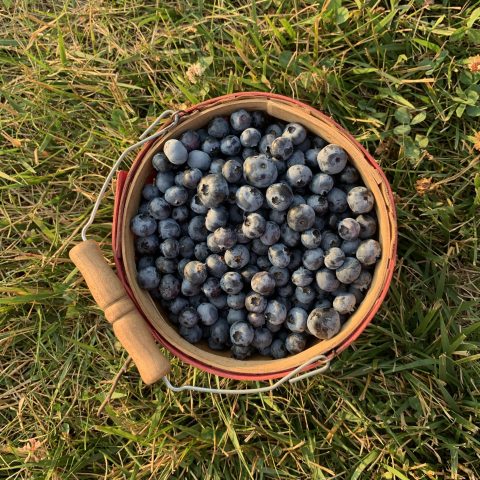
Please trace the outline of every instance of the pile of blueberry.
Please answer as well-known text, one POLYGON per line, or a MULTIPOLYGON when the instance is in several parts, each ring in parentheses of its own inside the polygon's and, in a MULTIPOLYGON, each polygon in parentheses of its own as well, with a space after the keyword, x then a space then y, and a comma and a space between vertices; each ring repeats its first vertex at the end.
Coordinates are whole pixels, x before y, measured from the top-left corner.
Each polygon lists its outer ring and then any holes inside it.
POLYGON ((193 344, 206 339, 210 348, 216 350, 230 349, 234 358, 245 359, 256 352, 276 359, 301 352, 313 338, 330 339, 340 331, 342 325, 361 302, 372 280, 372 273, 381 254, 380 243, 374 239, 377 229, 373 194, 364 186, 357 170, 349 163, 347 153, 340 146, 326 143, 321 137, 312 135, 299 123, 285 124, 258 111, 237 110, 228 117, 215 117, 205 129, 185 131, 180 138, 166 140, 162 153, 157 153, 151 161, 157 173, 154 183, 145 185, 142 192, 143 200, 130 228, 135 235, 138 283, 160 302, 183 337, 193 344))

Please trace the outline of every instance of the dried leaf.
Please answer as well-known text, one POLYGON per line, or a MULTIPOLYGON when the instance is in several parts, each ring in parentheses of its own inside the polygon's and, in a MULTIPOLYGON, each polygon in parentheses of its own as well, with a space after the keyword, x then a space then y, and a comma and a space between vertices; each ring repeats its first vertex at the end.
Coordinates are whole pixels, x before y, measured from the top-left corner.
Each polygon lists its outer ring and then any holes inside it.
POLYGON ((416 190, 419 195, 423 195, 428 192, 428 191, 436 189, 435 185, 432 185, 432 178, 430 177, 428 178, 422 178, 417 180, 416 183, 416 190))

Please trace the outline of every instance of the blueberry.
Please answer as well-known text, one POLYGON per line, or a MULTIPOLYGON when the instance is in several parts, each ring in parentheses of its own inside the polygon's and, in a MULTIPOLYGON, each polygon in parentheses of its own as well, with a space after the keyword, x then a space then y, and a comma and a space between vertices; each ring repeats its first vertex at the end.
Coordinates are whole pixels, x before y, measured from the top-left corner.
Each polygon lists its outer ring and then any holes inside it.
POLYGON ((182 205, 186 203, 188 199, 188 192, 185 188, 177 186, 172 186, 165 192, 164 197, 169 204, 173 206, 178 206, 182 205))
POLYGON ((200 141, 201 142, 202 142, 208 137, 208 133, 206 129, 204 128, 203 128, 196 130, 196 131, 199 137, 200 141))
POLYGON ((184 174, 182 180, 182 186, 189 189, 196 189, 198 184, 200 181, 203 175, 201 170, 197 168, 193 168, 195 169, 189 169, 184 171, 184 174))
POLYGON ((158 289, 161 297, 165 300, 172 300, 176 298, 180 293, 181 288, 181 284, 177 277, 171 274, 167 274, 162 276, 158 289))
POLYGON ((177 296, 174 300, 168 303, 168 307, 169 309, 172 314, 177 315, 185 308, 189 305, 189 301, 185 298, 181 296, 177 296))
POLYGON ((264 198, 260 190, 252 186, 247 185, 243 185, 237 190, 236 195, 236 201, 238 206, 243 210, 247 212, 252 212, 258 210, 263 204, 264 198))
POLYGON ((238 207, 238 205, 233 205, 229 207, 229 216, 231 223, 236 224, 242 223, 244 214, 243 210, 238 207))
POLYGON ((252 343, 254 336, 254 330, 252 326, 247 322, 235 322, 230 328, 230 338, 231 342, 235 345, 244 346, 248 346, 252 343))
POLYGON ((183 185, 184 171, 180 171, 175 174, 174 181, 175 185, 179 187, 182 187, 183 185))
POLYGON ((290 283, 289 283, 284 286, 277 289, 277 292, 279 296, 279 298, 288 298, 294 295, 294 286, 290 283))
POLYGON ((327 143, 322 137, 318 136, 314 136, 312 139, 313 146, 316 148, 322 149, 323 148, 327 145, 328 141, 327 143))
POLYGON ((355 258, 351 257, 347 257, 344 262, 342 266, 338 268, 335 272, 337 279, 341 282, 345 284, 350 284, 354 282, 359 276, 362 270, 360 262, 355 258))
POLYGON ((362 270, 358 278, 352 283, 352 287, 359 289, 361 291, 368 289, 372 281, 372 276, 370 272, 366 270, 362 270))
POLYGON ((250 261, 250 256, 248 248, 243 245, 238 244, 233 247, 225 251, 225 257, 224 255, 225 262, 230 268, 237 269, 245 267, 250 261))
POLYGON ((194 260, 187 263, 183 270, 184 278, 194 285, 200 285, 204 283, 207 278, 207 269, 205 264, 196 260, 194 260))
POLYGON ((265 130, 265 134, 272 134, 276 136, 274 137, 279 137, 282 133, 284 128, 279 124, 277 123, 273 123, 275 124, 270 124, 265 130))
POLYGON ((178 140, 174 139, 170 139, 165 142, 163 148, 163 152, 171 164, 178 165, 184 164, 188 158, 188 152, 184 145, 178 140))
POLYGON ((214 158, 211 163, 210 168, 210 173, 213 174, 221 174, 222 172, 223 166, 225 165, 226 161, 222 158, 214 158))
POLYGON ((271 159, 266 154, 260 154, 260 155, 248 158, 244 161, 243 168, 243 174, 246 181, 252 186, 260 188, 265 188, 272 184, 276 179, 278 174, 277 169, 271 159))
POLYGON ((293 247, 297 245, 299 243, 300 239, 300 233, 290 228, 287 224, 283 224, 280 229, 282 242, 289 247, 293 247))
POLYGON ((377 225, 375 220, 372 216, 368 215, 360 215, 356 217, 356 219, 360 226, 360 230, 359 239, 366 239, 373 236, 376 232, 377 229, 377 225))
POLYGON ((196 325, 190 328, 182 326, 181 326, 179 330, 179 334, 186 340, 190 343, 194 344, 199 342, 202 338, 203 333, 201 327, 198 325, 196 325))
POLYGON ((211 300, 213 298, 218 297, 223 294, 222 293, 222 289, 221 289, 219 280, 217 278, 209 277, 203 284, 201 288, 205 296, 211 300))
POLYGON ((219 320, 212 325, 210 331, 210 338, 214 341, 219 344, 224 344, 228 342, 229 336, 230 327, 225 319, 219 318, 219 320))
POLYGON ((360 176, 356 168, 351 165, 347 165, 341 173, 340 172, 339 178, 340 182, 347 184, 353 184, 359 180, 360 176))
POLYGON ((229 135, 221 140, 220 149, 222 154, 229 156, 233 156, 238 154, 241 150, 242 146, 241 145, 240 140, 237 136, 233 135, 229 135))
POLYGON ((346 241, 346 240, 341 243, 340 248, 344 251, 345 255, 355 255, 357 249, 361 242, 361 240, 359 239, 354 239, 356 240, 346 241))
POLYGON ((255 274, 251 280, 251 286, 252 290, 262 295, 267 296, 271 295, 274 292, 276 284, 275 279, 269 272, 262 271, 255 274))
POLYGON ((214 241, 222 250, 232 248, 236 244, 237 240, 237 236, 235 230, 229 227, 218 227, 213 234, 214 241))
POLYGON ((224 310, 227 306, 227 295, 223 294, 219 295, 220 296, 210 298, 209 300, 216 308, 220 310, 224 310))
POLYGON ((264 349, 270 346, 272 342, 273 338, 271 333, 268 329, 264 328, 258 328, 254 330, 254 337, 252 343, 253 346, 259 350, 264 349))
POLYGON ((212 233, 207 236, 207 241, 206 239, 207 246, 211 252, 215 254, 222 253, 223 249, 219 247, 216 241, 213 233, 212 233))
POLYGON ((307 132, 305 128, 301 125, 297 123, 288 123, 283 132, 282 136, 288 138, 292 141, 293 145, 298 145, 305 141, 307 137, 307 132))
POLYGON ((253 348, 251 345, 247 346, 233 345, 232 344, 231 351, 233 358, 235 358, 239 360, 245 360, 251 356, 254 352, 253 348))
POLYGON ((311 148, 313 149, 308 149, 305 153, 305 164, 311 168, 317 170, 318 170, 318 165, 317 158, 319 151, 320 153, 320 148, 311 148))
POLYGON ((138 214, 132 218, 130 225, 131 231, 136 235, 140 237, 145 237, 153 234, 157 229, 157 224, 156 220, 152 216, 145 214, 138 214))
POLYGON ((171 207, 169 203, 165 199, 161 197, 157 197, 153 199, 148 203, 148 209, 149 215, 155 219, 159 220, 163 220, 169 217, 171 213, 171 207))
POLYGON ((217 254, 210 254, 205 261, 209 275, 219 278, 223 277, 223 274, 227 272, 228 268, 223 257, 217 254))
POLYGON ((288 249, 285 245, 281 243, 277 243, 269 247, 268 253, 268 257, 272 265, 282 268, 287 267, 289 263, 291 258, 288 249))
POLYGON ((311 140, 307 137, 304 141, 297 145, 297 149, 304 153, 305 152, 310 149, 312 148, 312 144, 311 140))
POLYGON ((282 225, 286 221, 286 217, 287 211, 283 211, 271 209, 269 213, 269 218, 270 220, 278 225, 282 225))
POLYGON ((230 115, 230 124, 232 128, 236 131, 243 131, 250 127, 252 123, 252 117, 245 109, 241 109, 234 112, 230 115))
POLYGON ((341 172, 345 167, 347 163, 347 154, 344 149, 337 145, 333 144, 329 144, 321 149, 317 156, 317 160, 320 170, 325 173, 330 174, 337 174, 341 172))
POLYGON ((196 194, 191 198, 190 203, 190 209, 195 213, 202 215, 206 214, 208 211, 208 207, 205 206, 201 201, 198 195, 196 194))
POLYGON ((266 220, 258 213, 249 213, 245 218, 242 227, 242 231, 245 236, 250 239, 259 238, 264 234, 266 227, 266 220))
POLYGON ((298 249, 295 249, 291 250, 291 258, 290 262, 288 266, 289 271, 293 272, 295 270, 302 265, 303 261, 303 251, 298 249))
MULTIPOLYGON (((241 153, 241 157, 243 161, 244 160, 249 157, 258 155, 260 153, 258 149, 246 147, 246 149, 245 147, 241 153)), ((263 152, 261 153, 266 153, 264 152, 263 152)))
POLYGON ((339 222, 337 227, 339 236, 344 240, 349 241, 356 240, 359 235, 361 230, 360 225, 357 221, 352 218, 347 217, 339 222))
POLYGON ((144 201, 142 201, 139 206, 137 212, 137 214, 148 214, 148 202, 144 201))
POLYGON ((179 256, 179 243, 176 239, 172 238, 168 238, 161 243, 159 248, 162 255, 166 258, 173 259, 179 256))
POLYGON ((356 296, 352 293, 345 293, 340 295, 336 296, 333 302, 333 307, 338 313, 343 314, 348 314, 354 311, 356 303, 356 296))
POLYGON ((291 157, 287 160, 286 167, 287 169, 295 165, 305 165, 305 156, 303 152, 299 150, 294 150, 294 151, 291 157))
POLYGON ((238 160, 230 159, 223 165, 222 170, 222 174, 228 183, 236 183, 240 181, 242 177, 243 171, 242 165, 238 160))
POLYGON ((152 184, 148 184, 143 187, 142 192, 142 196, 145 200, 149 201, 155 198, 160 196, 160 192, 156 186, 152 184))
POLYGON ((157 253, 159 245, 159 240, 157 235, 153 234, 148 236, 143 237, 139 237, 135 239, 135 249, 138 254, 143 255, 151 255, 157 253))
POLYGON ((237 272, 230 271, 225 273, 222 277, 220 281, 220 286, 225 293, 229 294, 237 294, 243 289, 243 285, 242 276, 237 272))
POLYGON ((207 138, 202 142, 201 149, 204 153, 208 154, 210 157, 214 157, 220 154, 220 144, 219 140, 213 137, 209 136, 207 136, 207 138))
POLYGON ((176 238, 180 237, 181 233, 181 229, 179 224, 174 220, 170 218, 162 220, 158 223, 158 233, 160 237, 164 240, 170 238, 176 238))
POLYGON ((199 318, 203 325, 210 326, 216 323, 218 319, 218 311, 216 307, 210 303, 202 303, 197 307, 197 311, 199 318))
POLYGON ((162 153, 158 153, 153 156, 152 161, 152 165, 156 171, 164 173, 171 170, 172 169, 172 165, 168 160, 166 156, 162 153))
POLYGON ((292 332, 300 333, 305 332, 307 324, 307 319, 308 315, 306 311, 302 308, 298 307, 293 307, 295 308, 290 309, 287 315, 286 321, 286 325, 288 329, 292 332))
POLYGON ((199 149, 201 145, 201 142, 199 134, 196 131, 192 130, 188 130, 183 133, 180 138, 181 143, 182 143, 188 152, 199 149))
POLYGON ((302 204, 293 207, 289 209, 287 216, 287 222, 289 227, 293 230, 298 232, 302 232, 311 228, 315 221, 315 213, 312 207, 306 204, 302 204))
POLYGON ((174 273, 177 268, 177 262, 171 259, 167 259, 163 256, 159 256, 155 261, 155 266, 160 273, 174 273))
POLYGON ((378 241, 371 239, 362 242, 359 246, 356 252, 356 257, 362 264, 367 266, 374 265, 381 256, 381 247, 378 241))
MULTIPOLYGON (((210 349, 218 351, 221 351, 225 349, 225 344, 221 343, 218 343, 210 336, 209 336, 207 340, 208 346, 210 349)), ((210 331, 209 334, 209 335, 211 335, 210 331)))
POLYGON ((340 330, 341 326, 340 319, 338 312, 331 308, 315 308, 309 315, 307 321, 307 328, 309 332, 316 337, 323 340, 330 339, 336 335, 340 330))
POLYGON ((306 345, 306 338, 304 334, 298 333, 292 333, 285 339, 285 347, 289 353, 294 354, 299 353, 305 349, 306 345))
POLYGON ((341 244, 341 240, 339 236, 334 233, 330 231, 324 231, 322 236, 322 240, 321 245, 324 250, 328 250, 333 247, 339 247, 341 244))
POLYGON ((307 198, 307 204, 314 210, 317 215, 324 215, 328 210, 328 202, 326 198, 319 195, 312 195, 307 198))
POLYGON ((283 303, 275 299, 268 301, 268 302, 264 311, 265 318, 267 322, 269 322, 274 325, 279 325, 284 323, 286 319, 287 313, 287 309, 283 303))
POLYGON ((206 240, 208 235, 208 231, 205 226, 205 217, 200 215, 199 215, 192 218, 188 224, 188 233, 191 238, 195 241, 201 242, 206 240))
POLYGON ((190 258, 194 255, 195 243, 190 237, 182 237, 179 241, 179 253, 182 258, 190 258))
POLYGON ((248 244, 250 241, 250 239, 244 234, 243 229, 243 222, 235 227, 235 231, 237 235, 237 243, 242 244, 248 244))
POLYGON ((359 186, 353 188, 348 192, 347 199, 348 205, 353 212, 357 214, 364 214, 370 212, 373 208, 375 202, 374 197, 371 191, 364 187, 359 186))
POLYGON ((176 221, 179 222, 183 222, 187 220, 188 220, 190 213, 189 208, 185 205, 181 205, 183 206, 174 207, 171 212, 171 218, 176 221))
POLYGON ((267 305, 267 301, 266 298, 256 292, 252 291, 246 295, 245 302, 245 307, 249 312, 260 313, 264 312, 267 305))
POLYGON ((140 287, 144 289, 154 289, 158 287, 160 283, 160 276, 157 270, 154 266, 149 266, 142 269, 137 272, 137 281, 140 287))
MULTIPOLYGON (((247 321, 247 315, 245 310, 237 309, 229 309, 227 316, 227 322, 231 325, 238 322, 243 322, 247 321)), ((227 297, 227 304, 228 302, 228 295, 227 297)))
POLYGON ((317 248, 321 245, 322 235, 319 229, 314 228, 303 231, 300 238, 303 246, 308 249, 312 249, 317 248))
POLYGON ((250 147, 250 148, 258 146, 259 143, 261 138, 261 134, 260 131, 255 128, 250 127, 246 129, 241 133, 240 138, 241 145, 244 147, 250 147))
POLYGON ((208 125, 208 129, 207 131, 210 136, 215 138, 220 139, 228 135, 230 130, 230 126, 228 122, 225 118, 221 117, 216 117, 212 119, 208 125))
POLYGON ((282 136, 274 139, 270 146, 270 152, 272 156, 282 161, 285 161, 291 157, 293 153, 294 149, 291 139, 282 136))
POLYGON ((198 196, 201 203, 210 208, 213 208, 218 206, 225 200, 228 195, 228 184, 221 174, 210 174, 204 177, 203 177, 198 186, 197 191, 198 196))
POLYGON ((205 222, 205 226, 210 232, 214 232, 217 229, 221 227, 226 227, 229 217, 227 209, 223 206, 218 207, 209 209, 206 215, 205 222))
POLYGON ((261 270, 268 270, 272 265, 268 257, 269 256, 267 256, 259 255, 256 262, 257 267, 261 270))
POLYGON ((302 266, 293 272, 291 278, 293 284, 297 286, 302 287, 309 285, 313 282, 314 274, 309 270, 302 266))
POLYGON ((285 342, 279 339, 275 339, 272 343, 270 349, 271 355, 273 358, 278 359, 285 358, 288 354, 288 352, 285 346, 285 342))
POLYGON ((293 197, 292 203, 291 205, 292 209, 293 207, 301 205, 306 204, 306 200, 303 196, 298 193, 296 193, 293 197))
POLYGON ((252 122, 252 126, 255 128, 259 129, 263 129, 266 123, 266 118, 265 114, 261 111, 253 111, 252 113, 251 111, 252 122))
POLYGON ((276 210, 282 211, 288 209, 291 204, 293 200, 293 193, 291 189, 287 184, 283 183, 278 183, 271 185, 267 188, 266 195, 267 202, 271 209, 276 210))
POLYGON ((314 194, 318 194, 324 196, 328 194, 332 189, 334 185, 334 181, 333 177, 327 174, 323 173, 319 173, 314 176, 310 185, 310 189, 314 194))
POLYGON ((201 262, 205 262, 207 258, 210 254, 210 250, 209 250, 207 245, 204 241, 200 243, 196 244, 194 250, 194 254, 196 259, 201 262))
POLYGON ((203 171, 208 171, 210 167, 211 163, 211 158, 208 154, 201 150, 194 150, 189 153, 188 158, 188 166, 193 169, 193 168, 197 168, 203 171))
POLYGON ((308 285, 306 286, 297 286, 295 290, 295 299, 302 303, 303 304, 308 304, 314 300, 317 294, 315 290, 312 286, 308 285))
POLYGON ((327 251, 325 255, 324 263, 327 268, 334 270, 342 266, 345 260, 345 253, 338 247, 333 247, 327 251))
POLYGON ((260 236, 260 240, 264 246, 270 246, 278 242, 280 238, 281 234, 280 228, 277 223, 270 221, 266 221, 265 226, 264 233, 260 236))
POLYGON ((170 171, 162 173, 158 173, 155 179, 155 184, 159 191, 163 193, 165 193, 168 189, 174 185, 175 181, 175 174, 170 171))
POLYGON ((326 292, 332 292, 340 287, 340 283, 336 276, 336 272, 332 272, 330 269, 323 268, 316 273, 316 282, 318 287, 322 290, 326 292))
MULTIPOLYGON (((245 293, 241 292, 240 292, 236 294, 229 294, 227 297, 227 304, 229 308, 238 310, 240 309, 244 309, 245 303, 245 297, 246 297, 245 293)), ((243 279, 243 274, 242 277, 243 279)))
POLYGON ((242 277, 246 283, 250 283, 254 275, 259 272, 259 268, 256 265, 250 264, 244 267, 240 273, 241 273, 242 277))
POLYGON ((348 292, 354 295, 356 300, 356 304, 359 305, 363 300, 365 296, 365 294, 359 289, 351 285, 348 290, 348 292))
POLYGON ((270 154, 271 152, 271 146, 273 142, 277 137, 272 133, 263 136, 260 141, 258 147, 260 153, 266 154, 270 154))
POLYGON ((265 325, 266 319, 265 321, 265 316, 261 313, 249 312, 247 317, 248 321, 253 327, 257 328, 262 326, 265 325))
POLYGON ((155 265, 155 261, 154 257, 150 256, 143 256, 138 259, 136 266, 138 271, 146 267, 155 265))
POLYGON ((347 196, 344 191, 343 191, 338 188, 334 187, 330 191, 327 196, 328 205, 331 212, 336 213, 341 213, 346 211, 348 207, 347 196))
POLYGON ((312 180, 312 172, 308 166, 302 165, 294 165, 289 167, 286 173, 286 179, 290 186, 294 188, 300 188, 304 187, 309 184, 312 180))

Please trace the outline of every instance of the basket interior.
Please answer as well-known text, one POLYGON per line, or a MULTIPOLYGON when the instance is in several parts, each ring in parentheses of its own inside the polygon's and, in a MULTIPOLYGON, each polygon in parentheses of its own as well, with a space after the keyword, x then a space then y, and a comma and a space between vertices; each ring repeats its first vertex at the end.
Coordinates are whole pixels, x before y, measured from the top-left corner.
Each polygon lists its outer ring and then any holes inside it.
POLYGON ((343 343, 354 334, 368 316, 372 316, 381 305, 379 299, 386 286, 389 259, 393 258, 396 230, 394 207, 390 203, 389 188, 376 166, 369 162, 357 143, 348 133, 338 127, 332 120, 317 112, 286 101, 261 97, 253 98, 238 99, 233 101, 220 101, 200 111, 196 111, 184 117, 181 123, 174 128, 164 137, 156 141, 152 147, 146 154, 140 167, 136 170, 125 200, 125 208, 121 214, 122 255, 126 274, 133 293, 145 316, 165 341, 174 346, 185 355, 211 368, 230 371, 239 374, 269 374, 290 370, 316 356, 330 351, 343 343), (256 355, 247 360, 232 359, 229 351, 221 352, 211 350, 205 343, 193 345, 184 340, 178 333, 175 326, 169 322, 167 314, 151 296, 137 286, 134 244, 134 238, 128 227, 139 206, 142 187, 153 172, 151 161, 152 156, 162 149, 163 144, 170 138, 176 138, 186 130, 201 128, 216 116, 227 115, 240 108, 251 110, 261 110, 282 121, 300 123, 313 133, 319 135, 329 142, 339 144, 348 152, 351 162, 358 170, 365 184, 372 192, 375 198, 378 221, 378 235, 382 248, 382 256, 376 266, 371 286, 363 301, 335 337, 329 340, 318 340, 301 353, 281 359, 272 359, 256 355))

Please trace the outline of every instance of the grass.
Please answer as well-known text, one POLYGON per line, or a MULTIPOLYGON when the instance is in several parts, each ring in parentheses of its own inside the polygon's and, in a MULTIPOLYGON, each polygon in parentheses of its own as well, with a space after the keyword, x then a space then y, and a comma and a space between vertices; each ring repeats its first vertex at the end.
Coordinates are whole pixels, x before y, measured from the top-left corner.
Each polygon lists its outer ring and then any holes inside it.
MULTIPOLYGON (((480 201, 479 130, 480 58, 472 59, 480 44, 480 3, 471 1, 341 1, 311 2, 270 0, 249 2, 99 0, 95 2, 4 0, 0 1, 0 245, 0 479, 165 479, 169 478, 224 479, 480 479, 480 320, 479 209, 480 201), (273 91, 295 97, 322 109, 351 131, 377 157, 396 193, 399 224, 399 257, 392 287, 377 317, 351 348, 336 358, 327 374, 259 396, 221 398, 204 394, 171 394, 161 385, 145 388, 133 366, 121 377, 112 399, 99 417, 96 412, 126 358, 66 253, 79 239, 79 232, 112 162, 125 147, 132 144, 150 121, 165 108, 179 109, 210 97, 241 90, 273 91)), ((174 360, 171 378, 177 384, 245 386, 203 374, 174 360)), ((109 256, 112 193, 91 232, 109 256)))

